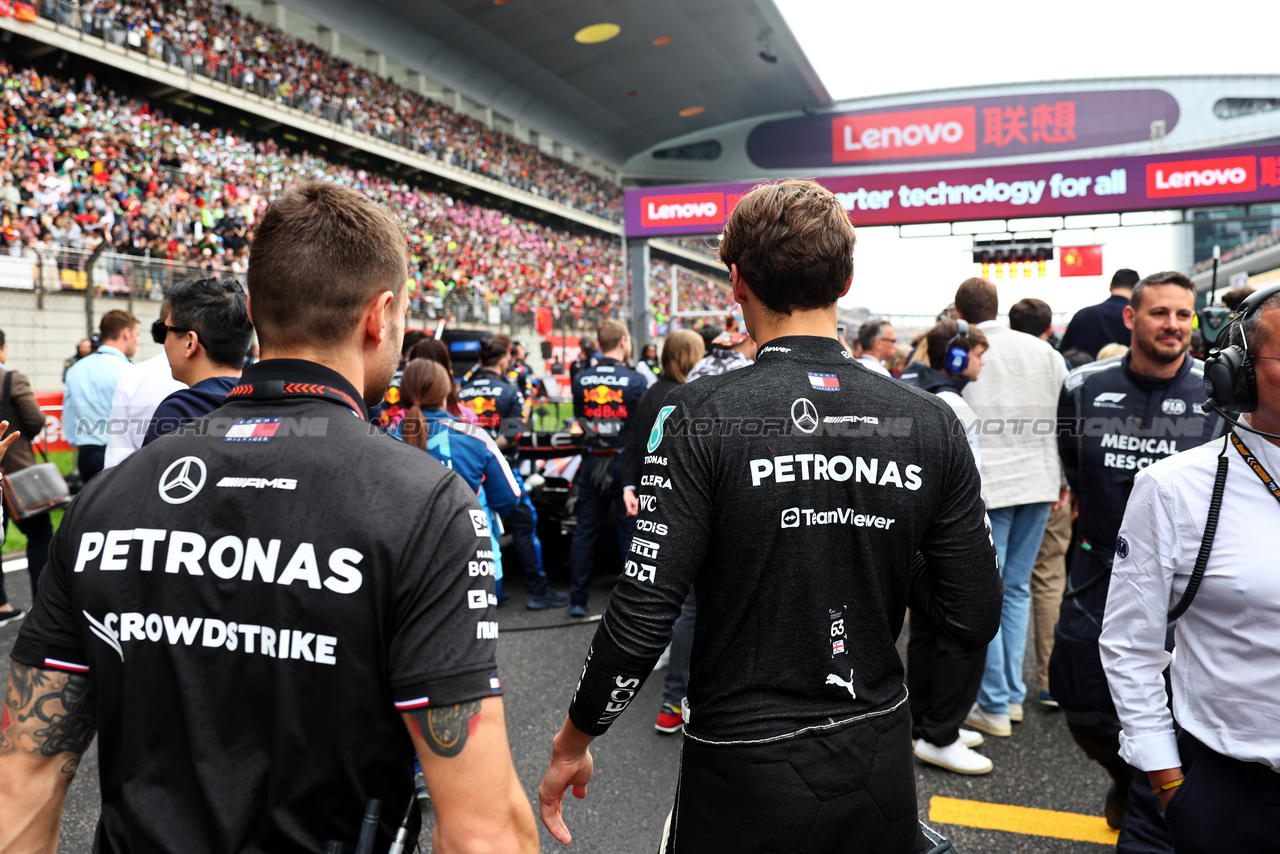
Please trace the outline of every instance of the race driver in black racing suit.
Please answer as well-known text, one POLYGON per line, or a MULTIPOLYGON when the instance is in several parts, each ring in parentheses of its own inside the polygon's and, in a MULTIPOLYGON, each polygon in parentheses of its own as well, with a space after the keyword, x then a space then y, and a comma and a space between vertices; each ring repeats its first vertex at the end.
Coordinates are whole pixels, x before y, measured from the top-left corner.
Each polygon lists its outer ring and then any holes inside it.
POLYGON ((965 646, 980 647, 996 635, 1003 591, 980 497, 979 476, 962 429, 946 403, 858 365, 836 339, 835 302, 851 285, 854 230, 835 196, 812 182, 792 181, 757 188, 743 198, 726 224, 721 248, 749 333, 762 344, 754 366, 686 384, 669 395, 647 440, 636 532, 619 582, 594 640, 540 791, 543 821, 558 840, 570 842, 560 809, 567 788, 584 798, 593 763, 587 746, 627 708, 667 643, 686 593, 695 582, 698 600, 680 780, 663 845, 664 852, 910 852, 950 849, 918 824, 910 726, 902 664, 894 646, 909 604, 965 646))

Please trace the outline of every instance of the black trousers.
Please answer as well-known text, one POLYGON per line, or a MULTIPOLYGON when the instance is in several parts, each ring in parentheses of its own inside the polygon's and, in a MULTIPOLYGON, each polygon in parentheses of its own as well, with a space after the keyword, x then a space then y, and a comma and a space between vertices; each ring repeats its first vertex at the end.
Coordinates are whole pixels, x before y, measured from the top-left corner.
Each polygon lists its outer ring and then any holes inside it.
POLYGON ((958 729, 974 703, 980 688, 986 657, 985 648, 972 653, 964 650, 919 613, 913 611, 910 618, 910 634, 907 656, 907 680, 912 718, 912 738, 923 740, 943 748, 959 738, 958 729))
POLYGON ((105 446, 88 445, 78 447, 78 469, 85 484, 104 469, 105 462, 105 446))
POLYGON ((1218 854, 1222 852, 1268 852, 1280 850, 1280 832, 1276 827, 1276 816, 1280 814, 1280 774, 1261 764, 1233 759, 1212 751, 1184 730, 1177 738, 1185 780, 1168 804, 1165 814, 1176 854, 1218 854))
MULTIPOLYGON (((13 519, 14 526, 26 536, 28 541, 26 551, 31 587, 32 604, 38 595, 40 574, 47 561, 54 532, 50 513, 43 513, 24 520, 13 519)), ((3 583, 3 574, 0 572, 0 606, 8 602, 3 583)), ((7 505, 3 505, 3 524, 7 524, 11 517, 7 505)))
POLYGON ((754 852, 793 852, 807 854, 906 854, 933 849, 919 830, 908 710, 905 705, 891 712, 829 729, 764 743, 711 744, 685 734, 680 776, 664 854, 750 854, 754 852))

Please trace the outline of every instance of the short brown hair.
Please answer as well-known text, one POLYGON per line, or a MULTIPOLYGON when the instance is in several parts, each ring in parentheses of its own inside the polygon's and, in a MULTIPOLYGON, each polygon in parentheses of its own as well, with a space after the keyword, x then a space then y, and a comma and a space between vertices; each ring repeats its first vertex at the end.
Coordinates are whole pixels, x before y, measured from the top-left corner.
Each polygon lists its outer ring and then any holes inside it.
POLYGON ((705 355, 706 347, 701 335, 691 329, 680 329, 668 336, 663 345, 661 356, 661 364, 663 377, 683 384, 691 368, 705 355))
POLYGON ((602 352, 608 352, 617 348, 624 337, 628 335, 627 327, 621 321, 611 318, 603 321, 597 331, 598 345, 602 352))
POLYGON ((998 293, 995 285, 985 279, 978 277, 971 277, 960 284, 955 297, 955 307, 967 322, 974 324, 996 319, 998 311, 998 293))
POLYGON ((1011 329, 1038 337, 1052 326, 1052 310, 1048 303, 1035 298, 1024 298, 1009 308, 1009 320, 1011 329))
POLYGON ((742 279, 766 308, 778 314, 789 315, 795 310, 816 309, 834 305, 853 273, 854 228, 835 194, 815 182, 794 180, 758 186, 741 199, 725 224, 718 257, 727 267, 736 264, 742 279))
POLYGON ((929 365, 939 371, 944 371, 947 352, 954 347, 969 352, 976 348, 988 349, 988 340, 982 331, 970 324, 967 336, 959 336, 958 325, 955 320, 946 319, 938 321, 925 335, 925 348, 929 365))
POLYGON ((139 325, 140 321, 131 313, 123 310, 115 309, 107 312, 103 315, 100 321, 99 331, 103 342, 115 340, 125 331, 139 325))
POLYGON ((1146 276, 1134 286, 1130 299, 1130 304, 1136 312, 1140 307, 1145 289, 1150 286, 1174 285, 1190 291, 1194 298, 1196 291, 1195 285, 1185 274, 1175 271, 1163 271, 1146 276))
POLYGON ((254 325, 263 344, 280 347, 336 342, 349 336, 366 304, 380 293, 390 290, 398 302, 405 298, 408 263, 407 242, 397 223, 386 210, 355 190, 329 183, 310 182, 291 187, 270 206, 256 229, 250 252, 250 268, 247 278, 254 325))

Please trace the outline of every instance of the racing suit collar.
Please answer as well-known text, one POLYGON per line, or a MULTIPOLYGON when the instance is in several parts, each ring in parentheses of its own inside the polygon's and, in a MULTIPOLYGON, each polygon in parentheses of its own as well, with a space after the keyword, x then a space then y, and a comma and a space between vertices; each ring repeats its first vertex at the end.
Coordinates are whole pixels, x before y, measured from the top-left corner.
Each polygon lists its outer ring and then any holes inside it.
POLYGON ((274 381, 281 381, 293 383, 306 383, 330 387, 346 394, 360 409, 360 416, 368 421, 369 414, 362 395, 347 379, 337 372, 320 364, 304 360, 280 358, 260 361, 247 366, 243 369, 241 382, 250 385, 274 381))
POLYGON ((1127 379, 1136 386, 1143 389, 1157 389, 1169 387, 1182 381, 1190 371, 1194 357, 1188 351, 1185 355, 1183 362, 1176 374, 1166 379, 1148 376, 1139 373, 1132 369, 1130 362, 1130 356, 1127 352, 1122 358, 1122 366, 1127 379))
POLYGON ((776 359, 795 361, 829 363, 835 362, 852 363, 854 359, 837 339, 818 336, 796 336, 776 337, 760 347, 756 355, 756 362, 768 361, 776 359))
POLYGON ((621 365, 624 363, 620 360, 612 357, 606 357, 602 356, 597 361, 597 366, 602 365, 621 365))

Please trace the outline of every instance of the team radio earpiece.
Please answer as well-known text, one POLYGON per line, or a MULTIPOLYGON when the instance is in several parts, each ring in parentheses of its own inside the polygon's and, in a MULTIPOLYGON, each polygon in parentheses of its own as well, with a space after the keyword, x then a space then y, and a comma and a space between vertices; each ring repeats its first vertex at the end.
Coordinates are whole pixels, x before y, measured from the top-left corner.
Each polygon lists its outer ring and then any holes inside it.
MULTIPOLYGON (((1258 397, 1254 363, 1248 352, 1248 343, 1241 328, 1241 342, 1215 351, 1206 360, 1204 370, 1204 382, 1210 401, 1217 409, 1236 412, 1251 412, 1257 409, 1258 397)), ((1241 326, 1246 318, 1280 290, 1280 285, 1275 285, 1252 294, 1241 304, 1233 319, 1234 324, 1241 326)))
POLYGON ((968 344, 969 332, 969 325, 965 320, 956 318, 957 332, 947 343, 947 351, 944 361, 944 370, 948 373, 955 375, 962 374, 969 364, 969 349, 954 345, 962 339, 968 344))

